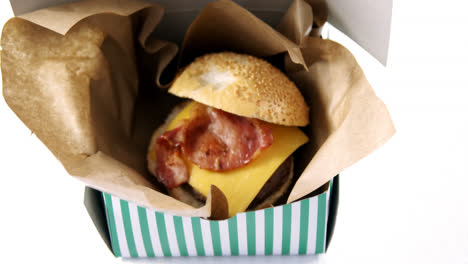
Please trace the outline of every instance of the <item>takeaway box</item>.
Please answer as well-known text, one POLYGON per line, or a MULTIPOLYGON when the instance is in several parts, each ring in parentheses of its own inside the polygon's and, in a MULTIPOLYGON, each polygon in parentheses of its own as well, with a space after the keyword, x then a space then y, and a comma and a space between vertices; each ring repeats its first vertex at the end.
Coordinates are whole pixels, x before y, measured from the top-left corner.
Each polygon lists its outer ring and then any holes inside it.
MULTIPOLYGON (((24 19, 11 22, 33 31, 41 30, 57 39, 56 43, 73 34, 82 35, 75 25, 86 23, 96 26, 111 37, 95 44, 101 49, 108 71, 97 77, 90 73, 97 81, 84 86, 70 79, 62 86, 53 86, 83 109, 73 114, 79 128, 95 134, 87 139, 86 133, 63 136, 66 130, 53 130, 65 124, 53 117, 58 111, 50 106, 41 106, 35 114, 20 106, 26 103, 23 79, 36 78, 25 73, 25 77, 18 81, 7 73, 18 64, 8 57, 12 41, 3 41, 2 68, 5 100, 23 121, 53 152, 71 175, 80 179, 87 185, 85 192, 85 206, 102 237, 116 257, 275 255, 288 255, 324 253, 332 237, 338 203, 340 170, 356 162, 386 141, 394 132, 393 125, 384 105, 374 94, 362 71, 352 56, 341 45, 321 39, 321 28, 327 20, 358 43, 385 65, 387 57, 392 1, 369 3, 361 0, 351 1, 331 0, 327 9, 321 1, 222 1, 154 1, 150 3, 134 2, 120 6, 112 1, 96 1, 56 7, 73 1, 11 1, 15 15, 24 19), (224 220, 208 220, 211 207, 207 205, 200 210, 184 207, 150 188, 151 182, 137 176, 145 173, 141 152, 157 122, 161 122, 167 109, 177 101, 168 97, 160 87, 167 87, 177 66, 174 57, 182 51, 179 62, 210 51, 198 48, 210 46, 214 42, 212 50, 233 49, 272 59, 297 84, 310 104, 345 112, 340 117, 326 116, 316 118, 325 122, 316 122, 304 130, 313 137, 312 143, 299 151, 305 157, 296 170, 300 177, 286 203, 275 207, 241 213, 224 220), (103 92, 106 96, 113 93, 123 106, 109 106, 110 111, 126 107, 118 118, 108 113, 96 113, 106 103, 92 89, 110 86, 118 86, 117 91, 103 92), (207 29, 207 17, 216 20, 215 32, 236 32, 241 40, 250 42, 249 33, 267 34, 244 47, 239 40, 220 40, 207 29), (350 91, 348 95, 339 95, 351 105, 350 109, 343 109, 335 102, 320 101, 322 93, 334 93, 333 88, 343 86, 350 91), (340 80, 329 88, 320 88, 323 76, 339 76, 343 71, 358 72, 351 77, 359 81, 340 80), (75 143, 81 147, 89 141, 96 140, 92 153, 83 157, 69 151, 75 143), (126 143, 118 137, 99 137, 115 131, 116 123, 123 126, 121 137, 129 137, 126 143), (35 122, 34 114, 41 115, 41 123, 51 123, 47 130, 35 122), (124 71, 131 76, 126 81, 111 74, 124 71), (141 83, 152 83, 153 91, 141 89, 141 83), (138 122, 142 119, 155 121, 152 127, 138 122), (156 99, 157 109, 147 110, 154 103, 144 99, 156 99), (134 134, 146 140, 132 142, 134 134), (75 92, 81 89, 87 90, 86 97, 75 92), (114 178, 121 174, 130 175, 128 179, 114 178), (111 55, 120 53, 126 55, 118 59, 111 55), (118 97, 131 94, 128 101, 118 97), (91 121, 82 117, 82 112, 91 117, 91 121), (150 54, 149 58, 141 59, 142 53, 150 54), (324 61, 317 61, 317 57, 325 56, 324 61), (320 67, 325 62, 328 72, 320 67), (307 92, 307 88, 320 91, 307 92), (319 94, 319 99, 310 96, 319 94), (340 53, 330 52, 337 49, 340 53), (41 8, 49 9, 37 12, 41 8)), ((68 61, 63 65, 77 67, 83 66, 68 61)), ((33 59, 46 60, 33 52, 33 59)), ((313 106, 312 111, 321 111, 313 106)))

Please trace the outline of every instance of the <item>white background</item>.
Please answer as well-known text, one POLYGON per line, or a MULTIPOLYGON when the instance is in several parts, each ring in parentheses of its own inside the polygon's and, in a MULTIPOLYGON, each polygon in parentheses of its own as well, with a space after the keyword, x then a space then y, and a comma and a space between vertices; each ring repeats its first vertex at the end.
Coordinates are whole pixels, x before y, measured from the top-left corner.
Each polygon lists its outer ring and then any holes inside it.
MULTIPOLYGON (((339 209, 335 233, 328 253, 319 257, 266 258, 226 258, 221 261, 236 262, 253 262, 362 263, 468 263, 468 161, 468 48, 467 7, 460 1, 394 1, 389 65, 385 68, 338 32, 330 31, 330 38, 338 41, 348 47, 357 58, 378 95, 387 104, 398 132, 387 144, 356 164, 342 172, 339 209)), ((107 263, 122 262, 113 257, 97 233, 83 206, 83 184, 69 176, 53 156, 22 123, 7 106, 2 97, 0 101, 0 178, 0 263, 26 262, 107 263)), ((0 1, 0 26, 12 15, 8 1, 0 1)), ((154 262, 184 262, 188 259, 161 259, 154 262)), ((219 258, 201 258, 201 262, 219 262, 219 258)))

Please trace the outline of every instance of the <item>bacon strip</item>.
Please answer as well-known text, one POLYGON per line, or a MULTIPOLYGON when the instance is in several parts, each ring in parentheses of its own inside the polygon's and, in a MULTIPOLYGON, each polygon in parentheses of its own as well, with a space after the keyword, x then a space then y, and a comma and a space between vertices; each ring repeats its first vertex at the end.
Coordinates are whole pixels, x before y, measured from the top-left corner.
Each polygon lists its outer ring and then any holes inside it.
POLYGON ((156 143, 157 171, 158 180, 168 188, 174 188, 188 181, 189 175, 187 168, 181 154, 181 148, 180 144, 182 133, 180 133, 183 127, 178 127, 165 133, 158 138, 156 143))
POLYGON ((215 171, 227 171, 245 166, 263 150, 269 147, 273 141, 272 131, 267 125, 258 120, 234 115, 223 111, 202 105, 196 105, 193 109, 191 118, 175 129, 166 132, 158 139, 156 148, 158 177, 167 188, 172 188, 188 181, 189 177, 187 169, 182 156, 200 168, 215 171))

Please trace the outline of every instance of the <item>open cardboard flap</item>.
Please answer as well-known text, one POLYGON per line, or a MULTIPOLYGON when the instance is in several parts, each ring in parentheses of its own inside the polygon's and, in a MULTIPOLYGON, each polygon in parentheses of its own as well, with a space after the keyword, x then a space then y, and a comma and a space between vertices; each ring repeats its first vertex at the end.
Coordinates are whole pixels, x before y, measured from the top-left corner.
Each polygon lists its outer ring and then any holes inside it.
MULTIPOLYGON (((370 1, 360 0, 326 0, 328 8, 328 22, 343 32, 371 54, 384 65, 386 65, 388 53, 390 36, 393 0, 370 1)), ((280 0, 257 0, 253 1, 247 0, 236 0, 236 2, 248 9, 267 22, 273 22, 279 16, 271 16, 271 13, 284 12, 291 4, 293 0, 288 0, 284 1, 280 0)), ((13 11, 16 16, 50 6, 68 3, 77 1, 69 0, 10 0, 13 11)), ((212 0, 186 1, 188 0, 152 0, 151 2, 160 4, 166 8, 166 12, 177 11, 199 11, 212 0)), ((311 4, 323 1, 311 0, 306 0, 311 4)))

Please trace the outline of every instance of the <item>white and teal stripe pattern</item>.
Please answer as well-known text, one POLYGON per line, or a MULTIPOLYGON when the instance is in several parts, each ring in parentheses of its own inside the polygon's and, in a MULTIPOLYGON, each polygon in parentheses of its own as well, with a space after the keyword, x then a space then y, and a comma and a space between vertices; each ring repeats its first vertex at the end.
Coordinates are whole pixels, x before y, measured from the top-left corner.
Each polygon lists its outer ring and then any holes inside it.
POLYGON ((116 257, 148 257, 171 256, 207 256, 264 255, 290 255, 323 253, 325 249, 326 235, 326 226, 328 214, 328 191, 314 197, 277 207, 251 212, 241 213, 230 219, 221 221, 211 221, 202 219, 198 217, 183 217, 170 215, 145 208, 103 192, 113 252, 116 257))

